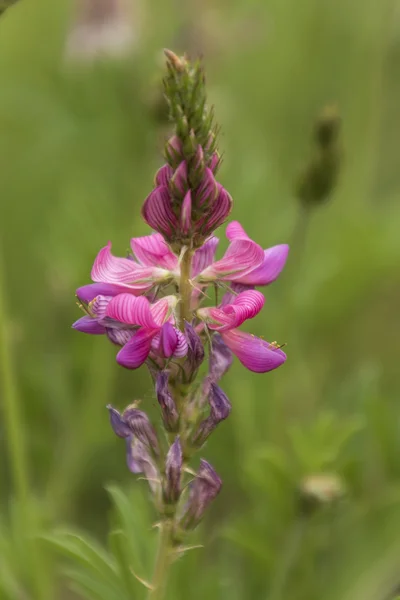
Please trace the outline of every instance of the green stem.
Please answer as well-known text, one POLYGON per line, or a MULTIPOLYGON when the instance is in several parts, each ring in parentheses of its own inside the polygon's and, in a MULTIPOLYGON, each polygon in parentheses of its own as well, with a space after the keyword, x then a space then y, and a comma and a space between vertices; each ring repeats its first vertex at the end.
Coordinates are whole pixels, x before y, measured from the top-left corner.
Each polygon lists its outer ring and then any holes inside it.
POLYGON ((187 248, 184 252, 180 265, 181 271, 179 285, 180 307, 179 326, 182 332, 184 329, 184 321, 191 321, 191 302, 192 288, 190 280, 191 274, 191 268, 193 253, 191 249, 187 248))
POLYGON ((173 523, 173 519, 171 519, 162 523, 160 532, 159 543, 152 584, 152 588, 149 592, 148 597, 149 600, 162 600, 165 595, 166 588, 169 571, 169 567, 171 563, 172 537, 173 523))
POLYGON ((38 545, 34 540, 36 525, 35 508, 32 503, 29 487, 28 470, 26 455, 20 404, 13 364, 8 329, 9 320, 7 316, 5 293, 6 288, 2 270, 2 263, 0 254, 0 379, 2 392, 4 417, 6 427, 8 451, 15 491, 21 516, 25 520, 26 545, 30 547, 27 552, 30 562, 30 567, 35 596, 39 600, 46 600, 49 596, 47 580, 41 557, 38 550, 38 545))

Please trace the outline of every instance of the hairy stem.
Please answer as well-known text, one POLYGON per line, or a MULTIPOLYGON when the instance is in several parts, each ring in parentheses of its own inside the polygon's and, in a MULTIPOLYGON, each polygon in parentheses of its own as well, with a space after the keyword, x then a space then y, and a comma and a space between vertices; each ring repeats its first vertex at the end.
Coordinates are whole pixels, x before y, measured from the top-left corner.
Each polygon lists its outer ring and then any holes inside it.
POLYGON ((172 541, 173 519, 163 521, 160 527, 160 536, 152 584, 152 588, 149 592, 148 597, 149 600, 161 600, 164 598, 171 560, 172 550, 172 541))
POLYGON ((192 249, 186 248, 182 257, 181 264, 181 272, 179 284, 180 305, 179 324, 181 331, 184 331, 184 325, 185 321, 191 321, 191 300, 192 288, 190 279, 191 275, 191 268, 193 253, 192 249))

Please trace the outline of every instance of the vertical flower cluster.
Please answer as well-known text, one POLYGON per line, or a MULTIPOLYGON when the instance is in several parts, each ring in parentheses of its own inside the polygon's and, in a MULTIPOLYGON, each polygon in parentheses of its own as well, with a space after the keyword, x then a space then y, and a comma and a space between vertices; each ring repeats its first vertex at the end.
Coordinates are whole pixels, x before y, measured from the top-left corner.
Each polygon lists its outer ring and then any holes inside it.
POLYGON ((193 64, 167 51, 167 73, 165 91, 175 132, 165 145, 165 163, 156 174, 154 187, 143 204, 142 215, 153 230, 152 234, 131 239, 131 252, 128 257, 113 256, 110 242, 98 253, 90 274, 93 282, 76 290, 79 304, 85 314, 73 326, 76 330, 93 334, 104 334, 118 347, 117 362, 128 370, 147 365, 154 383, 164 436, 151 424, 147 415, 134 404, 121 413, 109 405, 111 425, 115 433, 126 440, 128 468, 134 473, 142 473, 148 481, 163 527, 168 528, 170 549, 181 544, 186 534, 199 523, 209 505, 219 493, 222 483, 220 477, 209 463, 202 458, 196 475, 189 480, 188 462, 231 411, 230 401, 218 384, 231 365, 234 354, 251 372, 264 373, 281 366, 287 359, 280 346, 242 330, 241 326, 260 312, 264 305, 264 296, 256 287, 269 285, 278 277, 286 262, 289 247, 284 244, 265 249, 250 238, 238 222, 232 221, 226 229, 229 246, 222 258, 215 258, 219 241, 214 232, 228 217, 232 208, 232 198, 215 177, 221 160, 217 150, 217 130, 213 124, 213 114, 206 104, 204 72, 199 61, 193 64), (205 303, 215 292, 215 302, 212 307, 205 303))

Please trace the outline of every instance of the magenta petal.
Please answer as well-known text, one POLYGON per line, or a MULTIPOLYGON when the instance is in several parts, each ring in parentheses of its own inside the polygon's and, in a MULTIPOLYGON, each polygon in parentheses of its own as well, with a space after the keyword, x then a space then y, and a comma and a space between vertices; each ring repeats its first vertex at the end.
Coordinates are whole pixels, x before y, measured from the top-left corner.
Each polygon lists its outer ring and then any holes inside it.
POLYGON ((176 296, 170 295, 163 298, 152 304, 150 308, 152 317, 156 327, 161 327, 169 317, 171 312, 176 305, 178 300, 176 296))
POLYGON ((289 246, 285 244, 274 246, 268 249, 264 250, 264 260, 261 265, 243 276, 240 280, 241 283, 249 285, 267 285, 276 280, 284 267, 286 262, 289 250, 289 246))
POLYGON ((116 345, 120 346, 124 346, 131 338, 134 332, 132 329, 107 328, 106 333, 110 341, 116 345))
POLYGON ((231 281, 240 280, 240 277, 257 267, 261 264, 264 258, 264 251, 260 246, 251 240, 243 239, 234 239, 229 246, 227 251, 222 259, 212 264, 202 272, 198 276, 199 281, 210 281, 214 279, 218 279, 231 281))
POLYGON ((178 264, 178 260, 164 240, 161 234, 156 233, 151 235, 131 239, 131 248, 138 261, 145 266, 149 266, 160 267, 169 270, 173 270, 177 268, 178 264))
POLYGON ((251 334, 243 332, 234 328, 233 330, 221 333, 222 338, 228 347, 238 358, 243 365, 251 371, 261 373, 270 371, 278 367, 284 363, 286 359, 286 354, 281 350, 277 348, 265 341, 251 334))
POLYGON ((151 348, 151 341, 157 331, 158 330, 150 330, 142 328, 135 333, 132 337, 123 347, 118 353, 116 359, 120 365, 129 369, 135 369, 139 367, 144 363, 148 356, 151 348))
POLYGON ((201 226, 202 232, 206 235, 210 234, 224 222, 228 217, 232 209, 233 202, 231 197, 227 191, 219 184, 218 185, 219 191, 217 197, 210 205, 208 213, 205 219, 203 219, 199 222, 199 226, 201 226))
POLYGON ((212 171, 210 168, 206 168, 201 182, 196 191, 194 198, 194 200, 197 206, 201 207, 214 201, 218 193, 219 188, 212 171))
POLYGON ((76 290, 76 295, 80 301, 86 304, 92 301, 95 297, 99 295, 110 296, 114 296, 125 291, 129 291, 129 288, 124 288, 124 286, 119 286, 114 284, 98 283, 90 284, 81 287, 76 290))
POLYGON ((153 284, 155 278, 161 278, 165 273, 160 269, 156 269, 152 267, 143 267, 137 264, 132 260, 125 258, 116 257, 111 254, 111 243, 109 242, 107 246, 102 249, 97 256, 94 263, 91 274, 92 280, 99 283, 116 284, 124 285, 130 288, 143 291, 149 289, 153 284))
POLYGON ((222 332, 238 327, 245 321, 255 317, 263 307, 265 300, 264 296, 258 291, 251 290, 240 293, 235 299, 233 303, 219 308, 214 307, 201 309, 197 312, 199 316, 208 320, 210 329, 222 332))
POLYGON ((231 221, 227 226, 226 230, 226 234, 227 238, 231 241, 236 238, 249 239, 250 239, 248 235, 246 233, 241 224, 237 221, 231 221))
POLYGON ((111 299, 107 307, 106 314, 107 316, 120 322, 132 325, 140 325, 148 329, 157 328, 151 313, 149 301, 143 296, 138 297, 128 294, 119 294, 119 295, 111 299))
POLYGON ((168 164, 164 164, 157 172, 155 178, 155 182, 157 186, 168 186, 170 180, 173 174, 173 170, 171 166, 168 164))
POLYGON ((192 206, 191 191, 189 190, 186 194, 183 201, 181 209, 180 222, 181 230, 184 235, 188 234, 191 228, 192 223, 191 218, 192 210, 192 206))
POLYGON ((196 276, 202 271, 206 269, 214 260, 216 249, 218 245, 219 241, 218 237, 212 236, 196 251, 193 258, 192 267, 192 277, 196 276))
POLYGON ((186 160, 183 160, 175 171, 175 172, 170 182, 170 188, 173 192, 175 196, 179 198, 183 198, 188 190, 188 173, 186 160))
POLYGON ((169 358, 173 355, 177 346, 178 341, 175 329, 173 325, 167 322, 162 327, 160 331, 159 342, 159 350, 162 356, 169 358))
POLYGON ((177 228, 178 221, 173 211, 171 200, 168 188, 165 186, 160 186, 153 190, 145 201, 142 210, 143 217, 150 227, 164 235, 171 236, 177 228))
POLYGON ((180 358, 185 357, 188 351, 188 344, 185 336, 179 329, 175 328, 175 332, 177 337, 177 344, 175 348, 173 356, 176 358, 180 358))
POLYGON ((84 316, 71 325, 75 329, 82 332, 90 334, 98 335, 106 333, 106 330, 104 326, 100 325, 96 319, 89 316, 84 316))

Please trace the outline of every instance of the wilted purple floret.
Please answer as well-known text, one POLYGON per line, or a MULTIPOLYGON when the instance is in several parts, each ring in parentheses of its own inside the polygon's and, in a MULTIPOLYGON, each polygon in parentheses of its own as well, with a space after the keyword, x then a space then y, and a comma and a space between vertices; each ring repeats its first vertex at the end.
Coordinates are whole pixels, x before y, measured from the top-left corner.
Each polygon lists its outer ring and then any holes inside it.
POLYGON ((183 461, 182 450, 179 437, 177 437, 171 446, 166 457, 165 476, 164 497, 166 502, 172 504, 178 502, 181 492, 181 474, 183 461))
POLYGON ((157 399, 160 405, 162 414, 162 418, 167 431, 172 432, 176 430, 178 424, 179 418, 175 403, 173 399, 168 385, 169 375, 168 371, 162 370, 157 373, 156 378, 156 391, 157 399))
POLYGON ((222 481, 213 468, 206 460, 200 459, 200 466, 195 479, 191 484, 189 498, 184 515, 181 520, 180 524, 183 529, 192 529, 196 527, 201 520, 205 511, 209 505, 215 498, 218 494, 222 486, 222 481))
POLYGON ((121 414, 109 404, 107 407, 109 411, 111 424, 114 431, 119 437, 128 438, 133 435, 143 444, 153 451, 157 456, 159 453, 159 447, 156 433, 147 416, 144 412, 139 410, 132 406, 130 406, 121 414))
POLYGON ((210 407, 210 414, 200 425, 198 430, 195 435, 193 442, 198 447, 202 446, 211 433, 221 421, 225 420, 229 415, 231 411, 231 405, 228 398, 221 388, 214 383, 210 383, 208 399, 210 407))
POLYGON ((218 381, 229 369, 233 361, 233 353, 227 346, 219 334, 214 334, 212 341, 212 345, 210 357, 209 372, 213 381, 218 381))
POLYGON ((130 471, 135 474, 143 473, 146 478, 153 493, 157 492, 160 486, 160 475, 152 457, 151 456, 148 449, 139 439, 132 435, 126 439, 127 451, 127 464, 130 471))
POLYGON ((188 346, 187 359, 185 364, 188 368, 190 372, 189 377, 194 375, 204 359, 205 354, 203 345, 200 338, 194 329, 192 325, 185 321, 185 334, 188 346))

